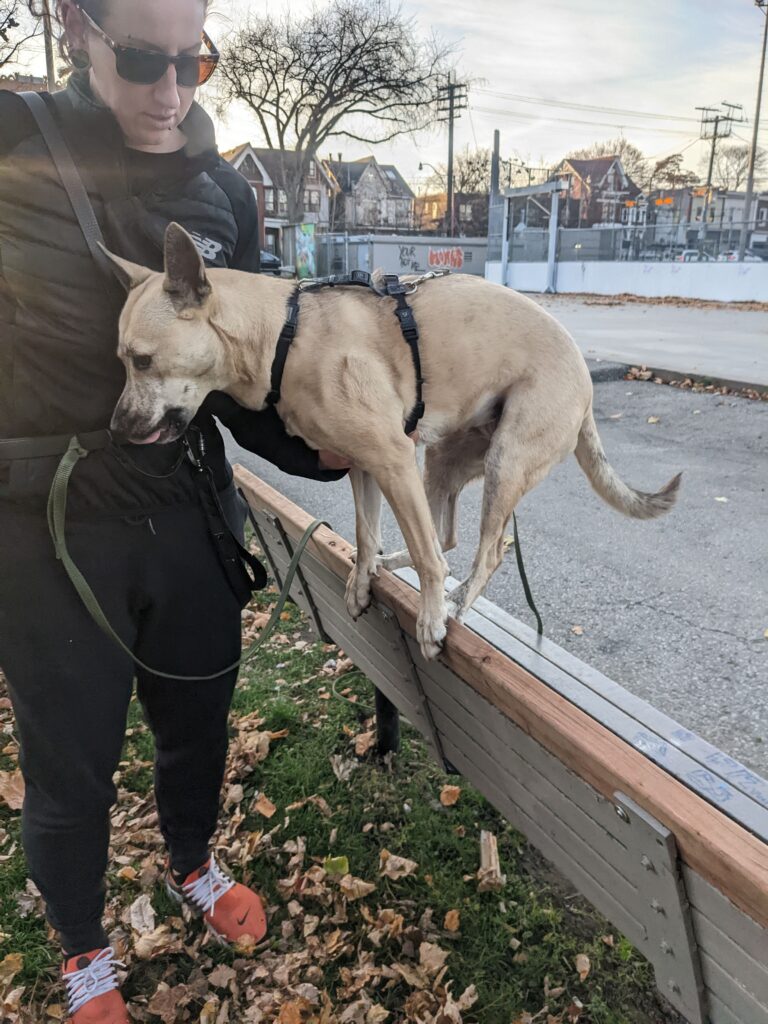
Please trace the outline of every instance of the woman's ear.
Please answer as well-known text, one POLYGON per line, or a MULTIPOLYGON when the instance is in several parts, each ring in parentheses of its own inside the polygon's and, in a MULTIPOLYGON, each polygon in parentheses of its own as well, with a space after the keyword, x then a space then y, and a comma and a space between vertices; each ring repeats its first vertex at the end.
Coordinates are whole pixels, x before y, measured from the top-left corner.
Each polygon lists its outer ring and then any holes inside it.
POLYGON ((62 0, 60 10, 61 21, 65 31, 67 48, 70 52, 79 50, 88 53, 88 38, 87 27, 84 17, 73 0, 62 0))

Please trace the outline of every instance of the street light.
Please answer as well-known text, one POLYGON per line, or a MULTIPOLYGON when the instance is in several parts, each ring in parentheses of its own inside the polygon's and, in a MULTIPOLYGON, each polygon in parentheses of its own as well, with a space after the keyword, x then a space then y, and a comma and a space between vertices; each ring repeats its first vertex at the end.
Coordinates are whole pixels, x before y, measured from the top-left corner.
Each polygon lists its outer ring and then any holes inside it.
POLYGON ((756 158, 763 83, 766 57, 766 49, 768 42, 768 0, 755 0, 756 6, 761 9, 765 18, 757 99, 746 189, 745 206, 739 242, 738 261, 743 262, 745 255, 749 217, 752 203, 754 186, 754 171, 756 158))

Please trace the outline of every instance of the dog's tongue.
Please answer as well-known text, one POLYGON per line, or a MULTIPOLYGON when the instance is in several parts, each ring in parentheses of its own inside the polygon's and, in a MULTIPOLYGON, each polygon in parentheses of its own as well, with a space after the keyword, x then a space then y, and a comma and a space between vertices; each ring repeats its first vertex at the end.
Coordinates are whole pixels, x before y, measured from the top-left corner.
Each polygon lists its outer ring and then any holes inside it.
POLYGON ((133 443, 140 444, 150 444, 156 442, 161 435, 162 431, 159 427, 146 437, 140 440, 137 440, 133 443))

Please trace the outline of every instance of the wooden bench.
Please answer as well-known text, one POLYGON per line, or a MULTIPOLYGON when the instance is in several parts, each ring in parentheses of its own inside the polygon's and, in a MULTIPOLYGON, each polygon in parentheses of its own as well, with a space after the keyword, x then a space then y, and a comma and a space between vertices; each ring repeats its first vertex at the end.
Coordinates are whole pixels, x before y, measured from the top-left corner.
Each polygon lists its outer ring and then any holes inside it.
MULTIPOLYGON (((376 686, 380 741, 390 747, 398 741, 397 709, 422 733, 438 761, 463 774, 606 917, 620 929, 653 966, 660 991, 691 1024, 768 1024, 768 782, 483 598, 477 601, 464 626, 450 619, 446 646, 438 662, 425 662, 414 639, 419 582, 411 569, 394 575, 383 570, 374 583, 375 603, 356 623, 348 616, 344 603, 345 582, 351 566, 351 546, 329 528, 320 527, 307 547, 291 594, 321 634, 335 641, 376 686)), ((235 477, 249 504, 258 540, 279 584, 298 539, 313 517, 240 466, 235 477)))

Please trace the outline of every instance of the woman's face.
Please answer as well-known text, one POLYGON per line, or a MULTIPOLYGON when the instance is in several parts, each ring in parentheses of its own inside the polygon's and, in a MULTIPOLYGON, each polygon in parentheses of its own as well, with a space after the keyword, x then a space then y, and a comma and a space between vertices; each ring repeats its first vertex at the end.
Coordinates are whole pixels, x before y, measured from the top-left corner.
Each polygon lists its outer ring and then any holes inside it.
MULTIPOLYGON (((114 114, 130 147, 162 151, 179 147, 177 125, 185 118, 193 101, 195 88, 178 86, 175 66, 170 65, 161 79, 152 85, 134 84, 117 75, 115 55, 106 42, 90 27, 72 2, 66 0, 63 15, 71 46, 87 50, 91 65, 90 76, 93 92, 114 114)), ((96 23, 116 44, 162 52, 170 56, 199 53, 205 13, 204 0, 108 0, 105 12, 96 23)))

